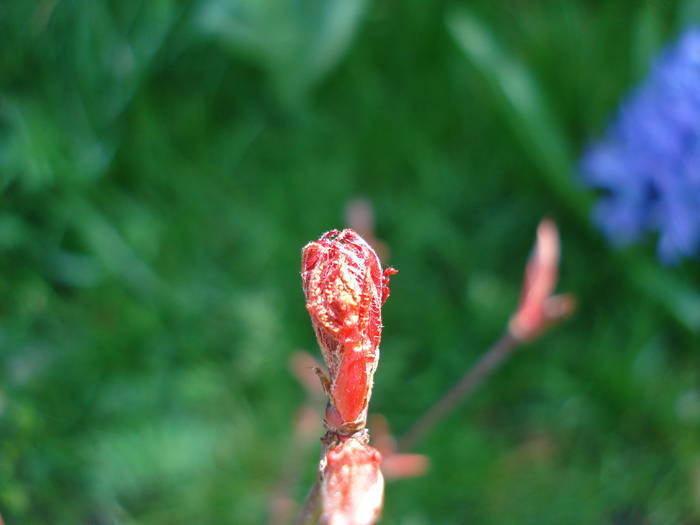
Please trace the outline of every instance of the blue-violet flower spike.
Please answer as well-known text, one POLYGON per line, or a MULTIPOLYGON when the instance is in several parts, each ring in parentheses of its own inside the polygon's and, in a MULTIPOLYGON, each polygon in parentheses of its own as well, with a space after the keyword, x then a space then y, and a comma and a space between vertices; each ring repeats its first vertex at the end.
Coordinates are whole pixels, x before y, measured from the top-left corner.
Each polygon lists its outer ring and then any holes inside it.
POLYGON ((647 77, 621 106, 615 120, 607 131, 604 139, 592 145, 581 160, 581 172, 586 183, 605 192, 595 209, 594 219, 614 244, 627 244, 640 240, 646 232, 659 232, 658 253, 663 262, 671 263, 698 253, 700 246, 700 28, 691 28, 661 54, 647 77))

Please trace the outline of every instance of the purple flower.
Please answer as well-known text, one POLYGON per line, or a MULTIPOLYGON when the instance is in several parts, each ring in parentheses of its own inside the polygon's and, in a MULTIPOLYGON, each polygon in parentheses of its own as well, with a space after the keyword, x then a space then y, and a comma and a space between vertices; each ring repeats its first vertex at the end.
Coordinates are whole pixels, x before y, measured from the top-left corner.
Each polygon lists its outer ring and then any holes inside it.
POLYGON ((687 31, 659 57, 648 76, 621 106, 614 122, 607 131, 604 139, 592 145, 581 160, 581 171, 586 184, 605 191, 594 211, 594 220, 615 244, 627 244, 640 240, 646 232, 659 232, 658 253, 663 262, 676 262, 683 257, 697 254, 700 247, 700 29, 694 28, 687 31))

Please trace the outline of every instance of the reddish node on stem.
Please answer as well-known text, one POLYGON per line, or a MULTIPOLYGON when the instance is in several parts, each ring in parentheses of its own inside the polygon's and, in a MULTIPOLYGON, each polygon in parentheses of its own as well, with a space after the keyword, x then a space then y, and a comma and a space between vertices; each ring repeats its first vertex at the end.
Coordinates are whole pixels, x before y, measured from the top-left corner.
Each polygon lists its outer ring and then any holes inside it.
POLYGON ((373 443, 382 455, 382 472, 386 480, 418 477, 424 475, 430 466, 430 462, 427 456, 419 454, 399 453, 397 450, 397 445, 396 440, 392 434, 388 421, 383 415, 373 414, 370 418, 370 427, 373 437, 373 443))

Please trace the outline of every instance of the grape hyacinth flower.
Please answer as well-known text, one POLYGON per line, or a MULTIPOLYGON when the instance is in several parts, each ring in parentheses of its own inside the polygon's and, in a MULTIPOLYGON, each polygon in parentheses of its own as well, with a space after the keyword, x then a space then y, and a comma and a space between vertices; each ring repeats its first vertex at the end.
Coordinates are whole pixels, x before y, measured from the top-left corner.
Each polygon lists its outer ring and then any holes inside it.
POLYGON ((700 28, 691 28, 663 52, 644 81, 622 105, 615 120, 601 141, 592 145, 582 159, 581 170, 586 183, 605 192, 594 212, 594 219, 614 244, 628 244, 640 240, 646 232, 659 232, 658 254, 662 261, 672 264, 684 257, 696 255, 700 246, 700 28))

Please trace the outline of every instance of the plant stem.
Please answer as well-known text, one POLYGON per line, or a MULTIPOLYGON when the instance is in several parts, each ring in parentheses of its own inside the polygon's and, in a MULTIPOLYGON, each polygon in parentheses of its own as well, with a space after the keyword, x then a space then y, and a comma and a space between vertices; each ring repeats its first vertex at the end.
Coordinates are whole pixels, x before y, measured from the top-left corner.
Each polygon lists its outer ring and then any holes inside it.
POLYGON ((519 345, 521 341, 512 336, 508 330, 503 336, 484 353, 472 368, 468 370, 462 378, 436 403, 425 412, 420 418, 398 442, 398 451, 405 452, 410 450, 450 412, 475 390, 478 385, 498 368, 502 363, 519 345))

